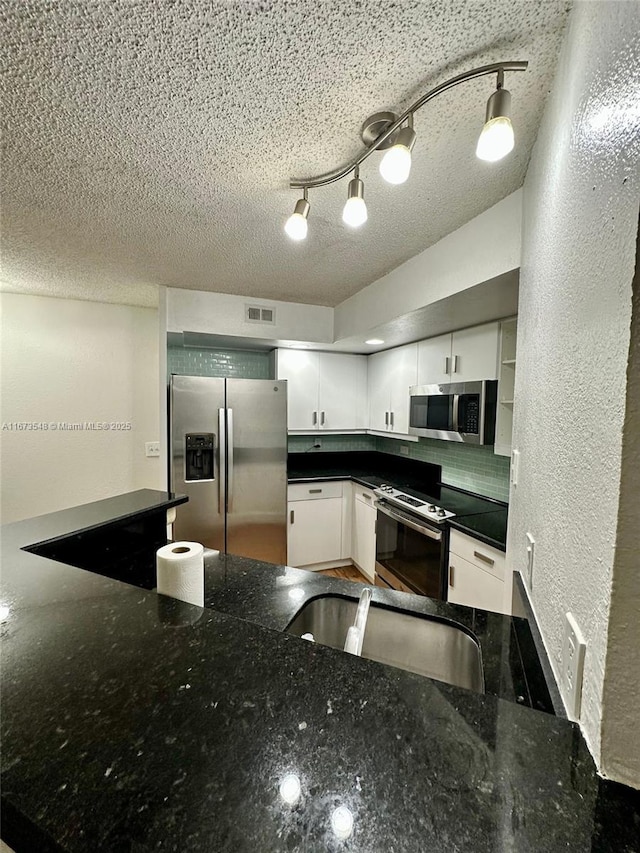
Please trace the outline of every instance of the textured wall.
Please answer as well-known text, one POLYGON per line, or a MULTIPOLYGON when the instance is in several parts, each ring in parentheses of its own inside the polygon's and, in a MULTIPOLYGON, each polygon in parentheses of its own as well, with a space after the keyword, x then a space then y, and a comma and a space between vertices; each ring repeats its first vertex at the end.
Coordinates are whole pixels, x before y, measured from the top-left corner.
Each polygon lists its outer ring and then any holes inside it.
POLYGON ((314 436, 289 436, 288 446, 289 452, 308 452, 375 450, 391 454, 400 454, 402 446, 409 448, 409 458, 441 465, 443 482, 487 496, 507 501, 509 494, 509 458, 493 455, 493 447, 476 447, 441 441, 421 439, 417 442, 407 442, 368 435, 319 435, 323 445, 319 450, 313 449, 314 436))
POLYGON ((619 2, 575 4, 550 101, 546 109, 524 187, 523 252, 520 282, 514 447, 521 451, 519 485, 512 489, 508 557, 514 568, 525 569, 527 530, 536 540, 532 601, 555 671, 559 675, 565 611, 572 611, 587 640, 581 725, 596 759, 600 756, 601 709, 613 560, 616 540, 632 285, 640 192, 638 161, 640 101, 640 4, 619 2))
POLYGON ((640 550, 639 520, 640 490, 638 483, 640 478, 640 238, 639 234, 634 285, 633 309, 625 420, 623 435, 620 498, 616 550, 613 576, 602 716, 602 768, 607 775, 640 788, 640 750, 638 746, 638 710, 640 706, 640 574, 639 568, 640 550))
POLYGON ((1 422, 131 422, 132 430, 3 430, 1 434, 2 502, 3 523, 52 511, 144 487, 158 487, 162 481, 160 458, 145 458, 144 442, 159 439, 157 310, 36 296, 2 293, 1 297, 2 391, 1 422))
POLYGON ((225 350, 215 350, 177 347, 167 347, 167 373, 172 374, 218 377, 228 377, 258 379, 272 379, 272 360, 269 352, 257 351, 225 350))

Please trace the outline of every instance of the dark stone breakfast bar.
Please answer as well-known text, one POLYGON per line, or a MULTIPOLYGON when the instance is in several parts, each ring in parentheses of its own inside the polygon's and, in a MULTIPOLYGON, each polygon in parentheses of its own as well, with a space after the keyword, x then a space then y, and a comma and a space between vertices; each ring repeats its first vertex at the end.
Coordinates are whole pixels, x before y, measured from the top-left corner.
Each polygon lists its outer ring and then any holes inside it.
POLYGON ((519 620, 376 589, 373 602, 460 621, 477 632, 485 662, 487 693, 478 694, 299 639, 284 632, 294 613, 308 600, 323 594, 358 596, 349 583, 241 558, 207 557, 205 609, 164 598, 144 586, 115 540, 122 536, 141 547, 160 536, 167 508, 180 503, 179 497, 147 490, 6 526, 2 531, 2 603, 9 611, 2 625, 2 838, 17 851, 416 851, 638 851, 640 835, 638 792, 599 778, 578 726, 552 713, 521 706, 516 672, 535 707, 537 669, 527 667, 524 627, 519 620), (331 816, 344 805, 354 819, 351 836, 341 839, 331 816), (289 774, 299 779, 300 796, 291 804, 281 795, 280 783, 289 774), (112 539, 118 575, 128 574, 129 584, 109 577, 108 540, 112 539), (71 553, 82 568, 59 562, 71 553), (519 653, 521 669, 511 665, 519 653))

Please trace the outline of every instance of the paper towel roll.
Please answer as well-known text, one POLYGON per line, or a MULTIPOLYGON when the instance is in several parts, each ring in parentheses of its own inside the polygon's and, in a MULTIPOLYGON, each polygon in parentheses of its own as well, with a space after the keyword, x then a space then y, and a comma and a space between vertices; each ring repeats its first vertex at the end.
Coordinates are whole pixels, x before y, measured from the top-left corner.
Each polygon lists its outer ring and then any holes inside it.
POLYGON ((159 593, 202 607, 204 606, 204 561, 203 557, 204 549, 202 544, 193 542, 179 541, 161 547, 156 554, 157 589, 159 593))

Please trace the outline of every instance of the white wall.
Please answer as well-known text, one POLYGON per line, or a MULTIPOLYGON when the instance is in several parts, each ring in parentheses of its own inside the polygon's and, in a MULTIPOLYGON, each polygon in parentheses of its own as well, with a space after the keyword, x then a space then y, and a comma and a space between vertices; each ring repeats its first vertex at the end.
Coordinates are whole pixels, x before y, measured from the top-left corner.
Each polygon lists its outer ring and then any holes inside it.
POLYGON ((3 523, 48 512, 144 487, 161 488, 161 462, 144 456, 144 442, 159 439, 158 374, 158 311, 154 309, 9 293, 0 294, 1 351, 1 401, 0 418, 3 424, 14 422, 132 422, 132 431, 1 430, 0 434, 1 506, 3 523))
POLYGON ((328 307, 245 297, 219 293, 172 288, 167 288, 167 332, 181 332, 185 331, 256 338, 327 343, 333 342, 333 309, 328 307), (245 322, 245 304, 257 305, 275 309, 275 325, 266 325, 245 322))
POLYGON ((519 267, 521 255, 521 230, 522 190, 518 190, 424 251, 405 262, 340 304, 335 310, 335 336, 337 340, 364 333, 395 318, 494 278, 519 267))
POLYGON ((632 284, 640 191, 638 160, 640 104, 640 4, 619 2, 581 3, 574 5, 552 93, 548 102, 524 186, 523 251, 520 288, 514 445, 521 453, 519 483, 511 492, 508 559, 517 570, 526 566, 525 533, 530 530, 536 540, 532 600, 555 672, 559 677, 565 612, 574 614, 587 640, 581 726, 596 760, 601 760, 602 701, 613 564, 615 557, 621 465, 621 437, 624 418, 630 333, 632 284))

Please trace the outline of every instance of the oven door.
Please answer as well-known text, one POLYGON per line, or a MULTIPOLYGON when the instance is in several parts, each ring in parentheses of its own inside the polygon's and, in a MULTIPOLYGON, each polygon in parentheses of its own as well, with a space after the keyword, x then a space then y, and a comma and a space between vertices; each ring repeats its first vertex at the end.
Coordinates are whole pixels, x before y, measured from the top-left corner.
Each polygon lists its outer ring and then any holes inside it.
POLYGON ((436 599, 446 600, 445 543, 445 531, 433 527, 385 502, 379 500, 377 507, 376 548, 376 573, 390 587, 423 595, 436 599))

